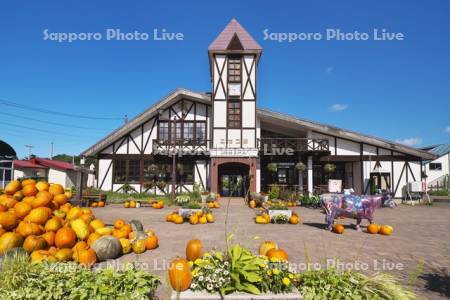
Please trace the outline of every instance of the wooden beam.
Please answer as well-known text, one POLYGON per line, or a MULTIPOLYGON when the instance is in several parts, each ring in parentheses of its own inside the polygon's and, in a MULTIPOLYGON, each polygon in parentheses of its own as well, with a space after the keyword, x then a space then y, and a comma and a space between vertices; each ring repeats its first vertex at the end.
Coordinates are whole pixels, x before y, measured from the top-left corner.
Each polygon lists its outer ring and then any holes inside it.
POLYGON ((420 161, 420 159, 416 157, 406 156, 384 155, 372 156, 374 155, 328 155, 326 156, 322 156, 320 157, 320 161, 327 162, 354 162, 374 160, 379 161, 420 161))

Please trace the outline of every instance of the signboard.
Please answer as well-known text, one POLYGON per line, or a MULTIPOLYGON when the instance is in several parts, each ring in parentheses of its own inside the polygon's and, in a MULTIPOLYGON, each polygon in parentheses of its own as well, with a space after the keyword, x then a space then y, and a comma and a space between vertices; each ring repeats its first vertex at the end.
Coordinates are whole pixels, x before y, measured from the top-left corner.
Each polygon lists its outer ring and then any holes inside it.
POLYGON ((245 149, 241 148, 212 148, 214 149, 210 149, 210 156, 213 157, 257 157, 258 155, 258 149, 254 148, 245 149))
POLYGON ((329 179, 328 184, 328 191, 331 193, 341 193, 342 191, 342 180, 329 179))

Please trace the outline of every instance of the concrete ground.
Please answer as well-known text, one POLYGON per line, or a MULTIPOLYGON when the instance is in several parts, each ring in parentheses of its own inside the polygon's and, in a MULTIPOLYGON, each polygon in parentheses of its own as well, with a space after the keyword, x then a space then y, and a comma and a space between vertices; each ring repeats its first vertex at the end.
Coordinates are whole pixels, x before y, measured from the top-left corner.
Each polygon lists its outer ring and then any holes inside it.
POLYGON ((290 262, 300 270, 305 269, 308 265, 312 268, 334 264, 338 267, 352 268, 367 273, 382 271, 397 275, 403 284, 411 283, 421 299, 443 299, 450 296, 450 204, 436 204, 432 206, 412 206, 401 205, 393 209, 386 208, 378 210, 375 214, 375 223, 388 224, 395 228, 392 236, 372 235, 363 232, 357 232, 354 228, 355 220, 343 219, 337 220, 346 226, 346 230, 343 235, 338 235, 325 230, 324 216, 319 210, 300 207, 293 208, 301 217, 302 225, 254 224, 254 211, 245 205, 243 199, 236 199, 221 198, 221 208, 214 210, 215 223, 200 225, 191 225, 187 223, 177 225, 165 221, 165 215, 176 209, 167 207, 159 210, 148 207, 133 209, 125 209, 117 204, 94 209, 95 215, 111 225, 116 218, 122 218, 128 221, 135 219, 142 221, 146 229, 152 229, 159 238, 160 244, 159 248, 140 255, 128 254, 115 261, 120 263, 138 260, 149 271, 161 276, 163 285, 158 292, 160 299, 169 299, 170 290, 167 284, 165 271, 170 260, 178 255, 184 257, 186 242, 194 238, 201 239, 206 251, 216 248, 224 250, 226 234, 233 234, 233 241, 238 242, 256 252, 259 244, 263 240, 272 240, 288 252, 290 262), (227 229, 225 223, 228 200, 229 201, 227 229))

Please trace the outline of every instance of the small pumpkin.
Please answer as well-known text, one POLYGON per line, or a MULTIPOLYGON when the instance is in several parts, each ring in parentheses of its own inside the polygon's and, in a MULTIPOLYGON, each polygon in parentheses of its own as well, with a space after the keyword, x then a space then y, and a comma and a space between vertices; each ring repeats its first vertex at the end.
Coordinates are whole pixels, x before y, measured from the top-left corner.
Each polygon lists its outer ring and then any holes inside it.
POLYGON ((2 195, 0 195, 0 204, 7 207, 9 210, 9 208, 13 208, 18 201, 17 200, 12 197, 14 196, 4 194, 2 195))
POLYGON ((207 215, 201 215, 203 216, 199 217, 199 223, 202 224, 206 224, 208 222, 206 216, 207 215))
POLYGON ((94 232, 90 234, 87 240, 87 244, 90 246, 92 246, 94 242, 98 239, 102 237, 100 234, 94 232))
POLYGON ((21 219, 25 218, 32 209, 32 206, 29 204, 25 202, 17 202, 14 207, 17 218, 21 219))
POLYGON ((22 247, 29 253, 31 253, 36 250, 42 250, 48 247, 46 240, 42 237, 33 235, 30 235, 25 239, 22 247))
POLYGON ((386 225, 382 225, 379 231, 380 234, 385 235, 390 235, 392 234, 394 229, 393 228, 392 226, 386 225))
POLYGON ((57 248, 72 248, 76 243, 76 238, 77 240, 76 234, 72 228, 67 227, 63 227, 56 232, 55 240, 55 244, 57 248))
POLYGON ((268 251, 272 249, 278 249, 278 244, 272 241, 263 241, 265 242, 261 242, 259 249, 259 254, 265 256, 266 256, 268 251))
POLYGON ((87 249, 89 248, 89 246, 86 241, 78 241, 72 249, 74 251, 78 250, 87 249))
POLYGON ((24 186, 31 184, 35 185, 36 184, 36 180, 31 178, 26 179, 22 180, 21 185, 22 183, 22 187, 26 187, 24 186))
POLYGON ((48 246, 54 246, 54 244, 56 233, 54 232, 47 232, 43 234, 42 233, 41 237, 44 238, 47 243, 48 246))
POLYGON ((131 252, 131 248, 132 248, 130 240, 129 240, 125 238, 122 238, 118 240, 120 241, 122 248, 122 252, 123 254, 127 254, 131 252))
POLYGON ((7 230, 11 230, 14 229, 17 225, 18 221, 16 216, 17 215, 11 212, 0 212, 0 224, 3 228, 7 230))
POLYGON ((194 261, 202 256, 202 242, 198 239, 193 239, 189 241, 186 246, 186 259, 189 261, 194 261))
POLYGON ((63 189, 62 185, 58 184, 52 184, 49 188, 48 190, 51 194, 55 196, 60 194, 64 194, 64 187, 63 189))
POLYGON ((98 203, 98 207, 104 207, 105 206, 105 202, 103 201, 99 201, 98 203))
POLYGON ((177 216, 176 214, 173 218, 173 222, 176 224, 183 224, 184 222, 184 220, 182 216, 177 214, 177 216))
POLYGON ((292 224, 298 224, 300 221, 300 217, 299 219, 298 215, 292 215, 290 219, 289 218, 289 223, 292 224))
POLYGON ((54 217, 50 219, 45 223, 45 231, 50 232, 57 232, 63 225, 63 224, 60 218, 56 217, 54 217))
POLYGON ((59 195, 55 195, 53 200, 58 204, 61 205, 63 205, 68 202, 68 199, 66 195, 64 194, 57 194, 59 195))
POLYGON ((44 181, 40 181, 36 183, 36 188, 40 191, 38 192, 44 191, 48 191, 50 185, 46 182, 44 181))
POLYGON ((106 227, 100 227, 102 228, 98 228, 94 231, 97 233, 103 236, 110 235, 112 234, 112 228, 106 227))
POLYGON ((115 259, 119 257, 122 253, 122 246, 119 239, 115 237, 111 236, 103 236, 95 241, 93 245, 92 244, 92 249, 95 250, 97 256, 97 260, 100 261, 104 261, 110 259, 115 259))
POLYGON ((214 221, 214 215, 211 213, 207 213, 206 216, 206 218, 209 223, 213 223, 214 221))
POLYGON ((83 213, 80 207, 73 207, 67 212, 66 219, 70 220, 74 220, 80 217, 82 214, 83 213))
POLYGON ((93 249, 89 248, 90 249, 86 249, 78 250, 73 252, 73 259, 81 265, 83 266, 90 267, 96 263, 97 261, 97 257, 96 253, 93 249))
POLYGON ((21 190, 17 191, 15 194, 14 192, 13 198, 18 201, 21 201, 25 196, 21 190))
POLYGON ((18 247, 21 247, 24 241, 24 238, 20 235, 16 233, 12 232, 7 232, 0 236, 0 256, 4 254, 5 251, 18 247))
POLYGON ((80 218, 77 219, 71 222, 71 228, 75 231, 76 235, 79 240, 86 240, 90 234, 89 228, 87 224, 80 218))
POLYGON ((6 185, 6 186, 4 190, 7 195, 13 195, 20 190, 21 186, 21 184, 18 180, 14 180, 10 182, 6 185))
POLYGON ((371 234, 377 234, 380 230, 380 225, 374 223, 367 225, 367 232, 371 234))
POLYGON ((112 231, 112 235, 117 238, 119 239, 122 238, 127 238, 129 233, 127 231, 119 229, 113 229, 112 231))
POLYGON ((20 234, 21 236, 26 237, 30 235, 40 235, 44 233, 44 229, 41 225, 27 221, 21 221, 16 229, 16 233, 20 234))
POLYGON ((178 257, 171 261, 168 272, 170 284, 175 291, 180 292, 187 290, 190 286, 192 281, 192 274, 187 260, 182 258, 178 257))
POLYGON ((73 250, 68 248, 62 248, 64 249, 57 250, 57 251, 54 256, 59 261, 71 261, 73 258, 73 250))
POLYGON ((43 192, 39 192, 31 202, 31 204, 33 208, 42 207, 48 206, 52 200, 52 195, 50 194, 46 191, 41 191, 43 192))
POLYGON ((140 254, 145 252, 146 250, 146 240, 144 239, 137 239, 133 242, 132 246, 133 252, 137 254, 140 254))
POLYGON ((29 184, 25 186, 24 186, 22 190, 23 195, 28 197, 30 196, 34 196, 39 192, 35 185, 33 184, 29 184))
POLYGON ((45 207, 39 207, 31 210, 29 214, 25 217, 25 220, 28 221, 42 225, 44 225, 49 218, 51 214, 51 210, 45 207))
POLYGON ((337 224, 333 225, 333 231, 338 234, 343 234, 345 230, 344 226, 341 224, 337 224))
POLYGON ((123 205, 124 207, 125 208, 129 208, 130 206, 130 204, 127 200, 126 203, 125 201, 123 205))
POLYGON ((95 231, 99 228, 101 228, 105 227, 105 223, 102 221, 98 219, 94 219, 96 220, 91 221, 89 225, 93 230, 94 231, 95 231))
POLYGON ((30 256, 33 263, 39 263, 45 261, 51 262, 55 262, 57 261, 56 258, 47 251, 45 250, 35 250, 37 251, 33 251, 30 256))
POLYGON ((288 261, 288 254, 283 249, 277 248, 279 249, 271 249, 267 251, 266 255, 270 261, 288 261))
POLYGON ((158 246, 159 241, 157 237, 154 235, 150 235, 145 241, 145 245, 147 250, 151 250, 157 248, 158 246))
POLYGON ((119 219, 115 220, 114 224, 114 228, 116 229, 120 229, 127 223, 122 219, 119 219))
POLYGON ((193 225, 194 225, 198 224, 199 220, 199 218, 197 214, 192 214, 189 218, 189 223, 193 225))
POLYGON ((136 201, 132 200, 134 201, 130 201, 129 203, 129 207, 132 208, 136 208, 136 201))

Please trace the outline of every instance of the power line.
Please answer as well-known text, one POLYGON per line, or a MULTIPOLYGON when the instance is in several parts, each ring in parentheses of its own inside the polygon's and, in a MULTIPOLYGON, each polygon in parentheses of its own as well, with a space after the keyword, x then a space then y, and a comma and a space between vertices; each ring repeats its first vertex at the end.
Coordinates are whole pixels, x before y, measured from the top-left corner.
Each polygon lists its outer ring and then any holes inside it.
POLYGON ((57 134, 66 136, 79 137, 86 138, 84 137, 88 137, 95 138, 91 136, 82 135, 84 136, 78 135, 74 135, 67 133, 53 131, 42 129, 34 128, 26 126, 0 121, 0 124, 4 124, 4 125, 17 127, 35 131, 40 132, 45 132, 53 134, 57 134))
POLYGON ((63 116, 86 119, 101 120, 123 120, 123 117, 98 117, 82 115, 67 113, 40 108, 22 104, 11 101, 0 99, 0 104, 4 105, 32 111, 63 116))
POLYGON ((111 130, 113 129, 109 129, 103 128, 105 129, 99 128, 95 128, 80 126, 69 124, 59 123, 55 122, 47 121, 42 120, 24 116, 14 114, 10 113, 2 112, 0 114, 5 115, 11 116, 23 119, 26 119, 34 121, 48 124, 53 125, 71 128, 75 128, 91 130, 98 130, 102 131, 107 130, 111 130))

